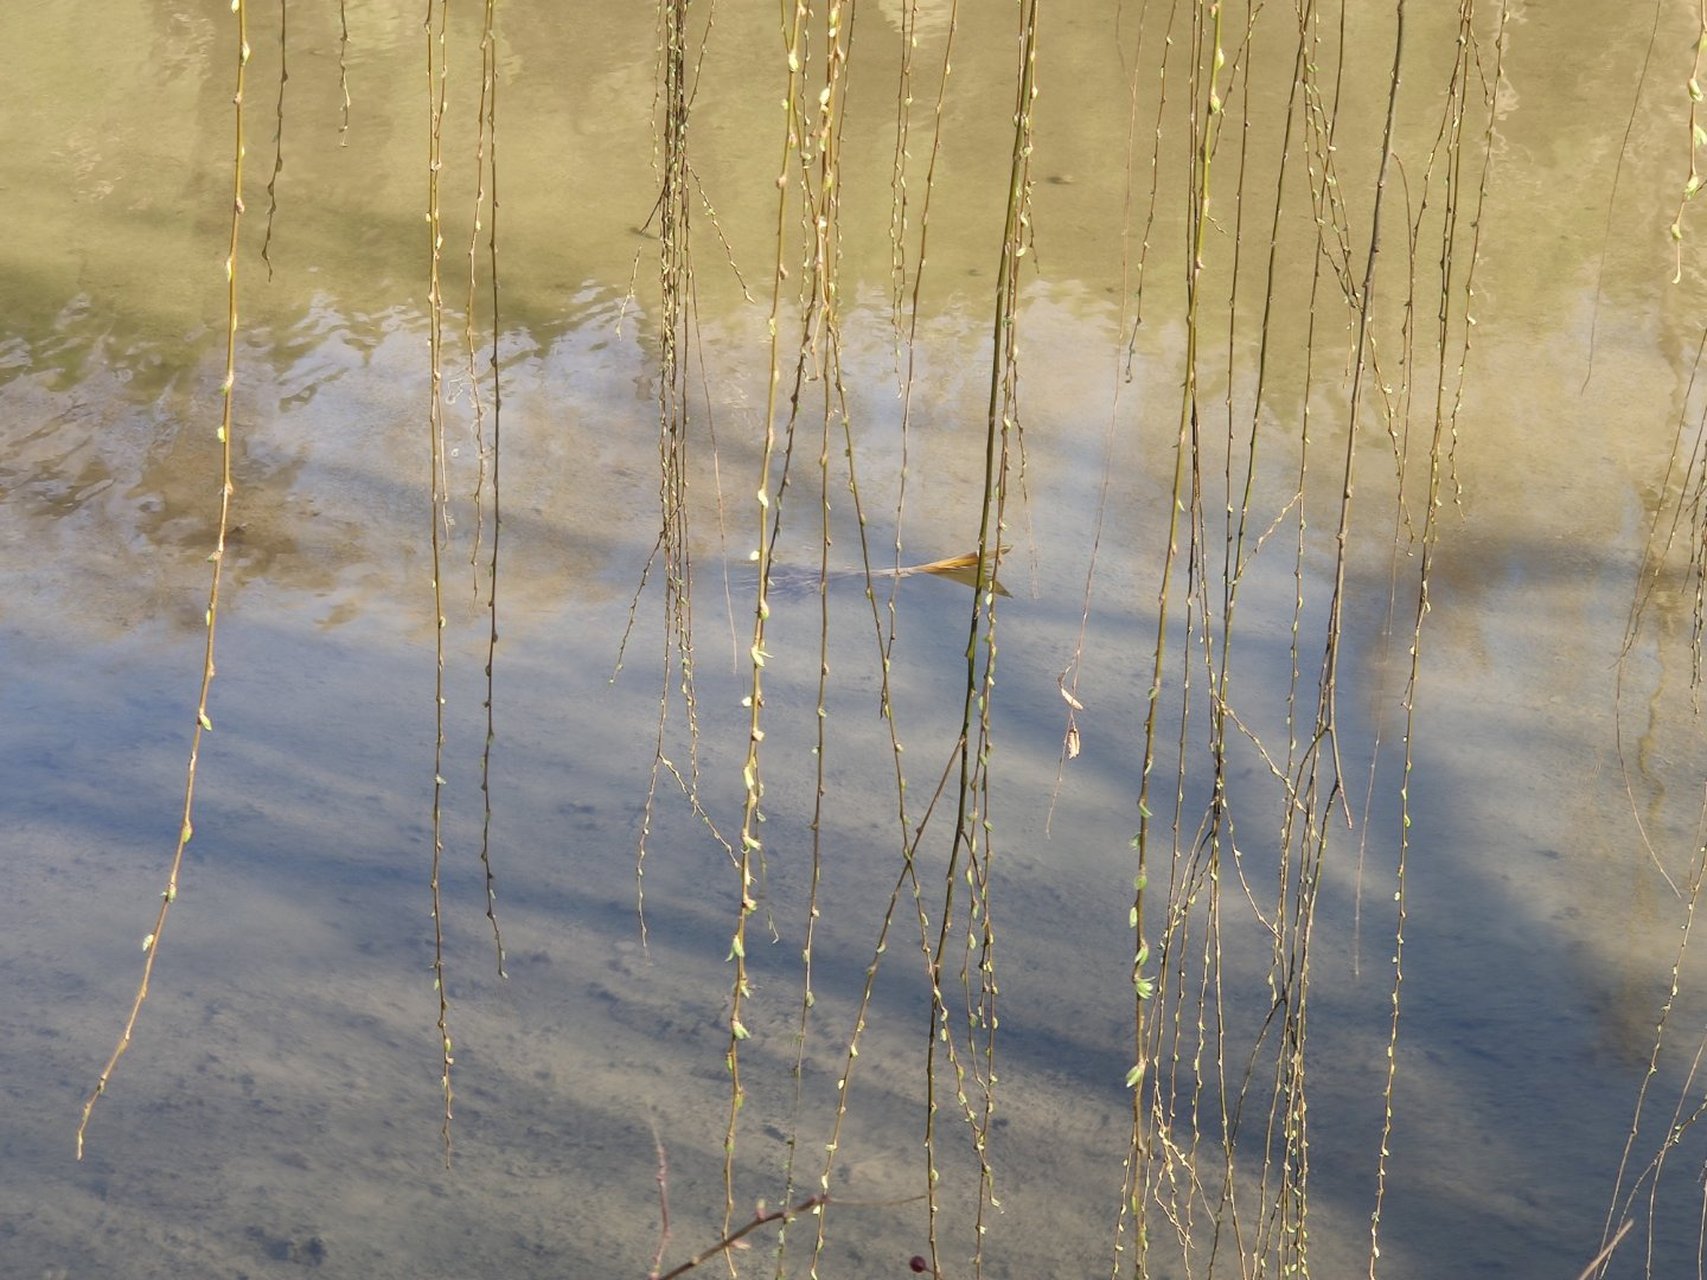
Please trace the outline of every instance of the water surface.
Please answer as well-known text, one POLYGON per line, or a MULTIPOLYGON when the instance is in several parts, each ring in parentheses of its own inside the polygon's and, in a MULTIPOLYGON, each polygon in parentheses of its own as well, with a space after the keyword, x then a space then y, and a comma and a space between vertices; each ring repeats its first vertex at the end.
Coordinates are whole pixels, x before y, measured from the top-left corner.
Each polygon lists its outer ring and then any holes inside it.
MULTIPOLYGON (((478 854, 490 523, 468 498, 481 474, 463 355, 448 377, 447 987, 457 1054, 455 1165, 441 1153, 429 895, 434 629, 428 532, 424 39, 413 6, 354 7, 341 49, 335 13, 292 11, 271 273, 260 257, 278 90, 276 15, 253 13, 236 475, 212 734, 204 747, 189 869, 134 1048, 71 1159, 81 1103, 121 1024, 177 827, 216 518, 232 21, 226 4, 26 9, 0 15, 18 92, 0 125, 0 729, 10 890, 0 908, 0 1257, 7 1275, 352 1277, 644 1275, 657 1243, 657 1142, 668 1159, 672 1258, 715 1239, 723 1209, 731 861, 667 774, 648 807, 660 704, 666 748, 722 832, 737 830, 781 58, 769 10, 717 12, 696 108, 697 438, 691 480, 697 757, 664 636, 657 569, 621 637, 658 528, 654 32, 650 13, 520 6, 501 15, 502 638, 496 670, 492 852, 509 977, 497 978, 478 854)), ((1657 597, 1613 731, 1615 664, 1701 314, 1698 266, 1674 289, 1665 229, 1676 179, 1660 156, 1684 132, 1680 106, 1639 111, 1604 241, 1615 154, 1645 33, 1621 9, 1511 6, 1455 476, 1432 583, 1410 787, 1404 1011, 1382 1275, 1574 1276, 1597 1245, 1683 911, 1661 871, 1685 877, 1701 749, 1689 729, 1687 598, 1657 597)), ((1131 1104, 1131 936, 1126 923, 1184 335, 1179 271, 1157 266, 1134 341, 1119 230, 1136 8, 1111 44, 1106 12, 1082 4, 1051 10, 1040 57, 1035 270, 1024 278, 1025 495, 1000 604, 994 764, 1001 1080, 987 1272, 996 1277, 1108 1273, 1131 1104), (1063 768, 1066 670, 1082 619, 1094 516, 1108 479, 1078 696, 1082 753, 1063 768)), ((894 763, 878 702, 887 594, 840 575, 816 591, 778 593, 771 621, 765 875, 747 1016, 737 1221, 760 1196, 776 1204, 792 1135, 812 1189, 838 1095, 844 1043, 898 867, 894 763), (796 1104, 800 952, 811 884, 820 633, 830 671, 815 1004, 796 1104)), ((1312 1240, 1323 1275, 1365 1266, 1389 1006, 1407 624, 1394 537, 1393 469, 1384 433, 1371 431, 1340 686, 1349 777, 1376 772, 1325 872, 1313 945, 1312 1240)), ((1014 19, 964 14, 958 34, 915 353, 900 559, 951 556, 975 544, 1001 191, 1011 138, 1014 19)), ((892 564, 903 470, 888 233, 899 4, 863 10, 844 162, 843 374, 871 549, 892 564)), ((921 1062, 930 1029, 908 918, 884 965, 852 1089, 823 1274, 887 1277, 924 1250, 921 1062)), ((897 584, 890 676, 915 820, 959 729, 970 600, 965 585, 923 574, 897 584)), ((1283 733, 1294 561, 1278 539, 1245 586, 1241 704, 1265 734, 1283 733)), ((446 292, 466 289, 477 30, 454 25, 446 292)), ((810 572, 818 563, 818 418, 806 418, 780 558, 810 572)), ((976 1179, 963 1128, 944 1138, 945 1274, 963 1275, 976 1179)), ((1340 144, 1353 188, 1387 92, 1384 60, 1354 69, 1340 144)), ((1282 454, 1303 408, 1297 349, 1273 369, 1262 413, 1282 454)), ((844 472, 827 489, 832 565, 863 561, 844 472)), ((920 6, 917 161, 947 6, 920 6)), ((1437 94, 1444 27, 1420 20, 1407 93, 1437 94)), ((1286 51, 1263 45, 1249 63, 1258 104, 1285 93, 1286 51)), ((1656 1274, 1693 1252, 1688 1206, 1661 1220, 1656 1274)), ((1319 456, 1343 442, 1342 391, 1318 375, 1319 456)), ((1225 964, 1259 988, 1265 952, 1229 924, 1225 964)), ((1180 173, 1163 172, 1153 243, 1180 236, 1180 173)), ((1281 262, 1282 314, 1301 316, 1308 253, 1281 262)), ((1279 517, 1292 492, 1284 467, 1263 473, 1252 508, 1279 517)), ((1309 481, 1310 526, 1331 528, 1331 470, 1309 481)), ((1245 827, 1255 868, 1273 851, 1254 797, 1245 827)), ((1329 552, 1313 538, 1303 557, 1319 612, 1329 552)), ((1236 749, 1240 794, 1263 796, 1265 770, 1236 749)), ((940 882, 948 841, 921 845, 921 867, 940 882)), ((1654 1088, 1669 1107, 1685 1069, 1669 1061, 1654 1088)))

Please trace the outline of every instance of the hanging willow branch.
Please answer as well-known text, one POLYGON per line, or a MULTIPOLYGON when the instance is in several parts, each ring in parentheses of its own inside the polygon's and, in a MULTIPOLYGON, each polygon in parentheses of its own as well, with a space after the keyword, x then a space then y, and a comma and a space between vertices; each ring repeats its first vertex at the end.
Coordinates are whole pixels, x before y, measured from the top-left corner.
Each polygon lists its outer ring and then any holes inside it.
POLYGON ((444 765, 446 741, 446 613, 443 566, 450 522, 443 395, 444 310, 441 271, 443 240, 440 195, 442 164, 442 135, 448 84, 447 50, 448 0, 439 0, 435 17, 431 7, 424 27, 428 113, 427 220, 429 232, 428 296, 430 364, 430 401, 427 415, 430 507, 429 514, 435 647, 434 712, 435 728, 431 822, 431 862, 429 883, 434 946, 433 969, 437 1009, 436 1026, 440 1043, 442 1113, 441 1138, 446 1166, 451 1162, 454 1094, 452 1076, 454 1062, 447 991, 441 873, 444 852, 443 821, 444 765))
MULTIPOLYGON (((1190 142, 1173 152, 1184 187, 1184 341, 1167 534, 1158 569, 1138 797, 1132 906, 1132 1130, 1116 1217, 1112 1274, 1148 1275, 1165 1229, 1190 1272, 1306 1271, 1309 1257, 1309 1008, 1317 908, 1337 825, 1363 819, 1345 795, 1339 678, 1361 507, 1360 455, 1377 437, 1369 424, 1383 416, 1398 483, 1391 534, 1389 622, 1409 594, 1409 670, 1392 873, 1396 894, 1382 1125, 1374 1164, 1369 1269, 1375 1272, 1394 1125, 1411 813, 1412 734, 1440 508, 1456 493, 1452 462, 1467 359, 1480 208, 1486 192, 1498 59, 1485 67, 1476 5, 1456 6, 1456 54, 1406 242, 1402 290, 1383 244, 1400 168, 1400 78, 1408 63, 1406 5, 1393 9, 1385 109, 1357 171, 1340 103, 1341 82, 1360 52, 1324 6, 1301 5, 1297 24, 1278 22, 1286 48, 1258 53, 1259 3, 1169 9, 1159 31, 1156 137, 1190 142), (1242 686, 1265 659, 1235 628, 1242 582, 1274 535, 1291 526, 1294 595, 1281 706, 1241 709, 1242 686), (1323 399, 1336 404, 1328 518, 1326 600, 1310 600, 1307 477, 1323 399), (1232 987, 1224 945, 1238 926, 1269 953, 1265 1004, 1232 987), (1308 308, 1288 325, 1276 286, 1294 226, 1314 256, 1308 308), (1260 121, 1251 78, 1276 52, 1292 63, 1285 115, 1260 121), (1274 790, 1253 803, 1278 819, 1256 844, 1232 746, 1266 766, 1274 790), (1291 491, 1265 516, 1257 473, 1290 435, 1297 453, 1291 491), (1270 370, 1293 342, 1304 382, 1298 403, 1276 404, 1270 370), (1411 377, 1418 366, 1433 376, 1433 426, 1413 432, 1411 377), (1432 333, 1419 325, 1418 270, 1437 263, 1439 292, 1432 333), (1427 467, 1421 518, 1408 512, 1409 475, 1427 467), (1384 370, 1379 340, 1396 321, 1402 342, 1384 370), (1264 722, 1284 725, 1284 748, 1259 737, 1264 722), (1168 101, 1190 122, 1182 132, 1163 120, 1168 101), (1265 170, 1254 150, 1267 139, 1279 149, 1265 170), (1438 256, 1423 242, 1424 217, 1439 236, 1438 256), (1338 367, 1343 381, 1324 387, 1318 370, 1338 367), (1295 190, 1309 206, 1285 209, 1295 190)), ((1123 377, 1136 370, 1136 324, 1123 320, 1123 377)), ((1139 215, 1129 182, 1127 224, 1142 216, 1145 253, 1156 212, 1139 215)), ((1141 172, 1133 153, 1142 131, 1130 129, 1128 171, 1141 172)), ((1155 68, 1132 63, 1133 91, 1155 68)), ((1373 796, 1380 725, 1368 765, 1373 796)), ((1151 159, 1152 190, 1169 170, 1151 159)))
MULTIPOLYGON (((482 816, 479 856, 486 885, 486 913, 491 927, 499 977, 506 977, 505 950, 496 904, 496 879, 492 857, 492 757, 496 739, 495 676, 498 638, 500 542, 502 518, 500 472, 502 400, 497 223, 497 97, 496 0, 486 0, 481 35, 481 89, 476 122, 475 172, 476 186, 468 252, 469 275, 465 323, 469 383, 475 412, 474 428, 481 466, 475 485, 476 531, 470 563, 477 563, 484 515, 482 500, 489 473, 491 524, 486 606, 488 621, 484 673, 485 736, 480 765, 482 816), (486 224, 491 316, 491 337, 488 362, 492 381, 489 445, 483 428, 489 413, 479 391, 475 329, 479 237, 484 216, 486 224)), ((478 599, 478 570, 474 590, 478 599)))
POLYGON ((204 658, 186 774, 180 828, 153 928, 143 939, 144 962, 140 981, 118 1040, 85 1104, 76 1132, 76 1156, 81 1161, 91 1114, 130 1043, 145 1000, 170 910, 178 895, 185 854, 193 834, 193 815, 199 756, 203 735, 214 729, 209 713, 210 692, 215 673, 216 637, 224 563, 234 492, 232 471, 238 303, 238 245, 243 212, 244 102, 245 77, 251 51, 247 38, 247 8, 245 0, 233 0, 237 42, 233 102, 233 145, 231 169, 231 211, 225 268, 227 286, 225 367, 221 387, 221 413, 217 436, 220 447, 220 484, 215 546, 208 558, 212 566, 205 622, 204 658))

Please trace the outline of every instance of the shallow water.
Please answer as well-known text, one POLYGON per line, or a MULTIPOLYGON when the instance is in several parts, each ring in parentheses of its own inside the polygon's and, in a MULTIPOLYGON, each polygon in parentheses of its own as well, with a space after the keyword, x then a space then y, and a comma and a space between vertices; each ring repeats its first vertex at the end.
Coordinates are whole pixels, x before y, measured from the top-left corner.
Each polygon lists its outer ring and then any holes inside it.
MULTIPOLYGON (((644 1275, 659 1237, 657 1145, 667 1151, 672 1259, 711 1242, 721 1224, 733 870, 667 775, 647 807, 665 666, 658 570, 620 643, 658 525, 652 18, 617 5, 501 15, 503 510, 491 800, 506 979, 497 978, 480 861, 485 583, 470 556, 491 547, 471 494, 479 471, 468 381, 447 383, 457 498, 447 586, 446 951, 456 1051, 455 1165, 441 1155, 428 867, 435 734, 427 487, 423 42, 414 6, 350 11, 350 126, 342 133, 336 12, 289 13, 289 80, 269 278, 260 258, 277 84, 276 14, 253 15, 235 527, 194 841, 135 1045, 90 1130, 87 1158, 71 1159, 83 1099, 117 1035, 177 827, 214 534, 231 54, 228 5, 158 2, 0 13, 16 105, 0 120, 0 804, 12 856, 0 908, 0 1267, 7 1275, 333 1277, 644 1275)), ((1667 161, 1683 108, 1657 96, 1637 117, 1597 275, 1622 115, 1646 33, 1617 8, 1512 6, 1455 478, 1462 488, 1437 548, 1410 784, 1412 844, 1391 1182, 1383 1212, 1381 1275, 1574 1276, 1596 1248, 1684 912, 1661 872, 1688 875, 1701 750, 1688 716, 1687 598, 1658 597, 1625 681, 1621 766, 1612 680, 1698 337, 1701 273, 1671 287, 1667 161)), ((993 1148, 1002 1212, 990 1225, 985 1270, 995 1277, 1106 1275, 1131 1117, 1131 935, 1126 925, 1156 578, 1165 544, 1182 341, 1177 275, 1157 267, 1129 380, 1123 382, 1120 226, 1127 98, 1106 15, 1096 5, 1052 8, 1044 35, 1035 193, 1038 265, 1023 293, 1024 507, 1003 580, 994 704, 1000 1080, 993 1148), (1062 766, 1059 674, 1072 661, 1089 563, 1092 517, 1109 476, 1079 694, 1083 753, 1062 766)), ((843 1043, 899 862, 889 737, 877 712, 884 584, 777 593, 771 622, 765 842, 735 1219, 781 1189, 792 1132, 814 1186, 843 1068, 843 1043), (796 1110, 793 1043, 813 846, 819 633, 831 671, 812 1031, 796 1110)), ((1365 823, 1334 836, 1312 970, 1311 1226, 1318 1275, 1365 1271, 1390 997, 1397 775, 1408 625, 1383 638, 1390 603, 1392 467, 1383 438, 1363 454, 1365 504, 1349 580, 1341 677, 1349 787, 1383 743, 1365 823)), ((966 551, 975 542, 1014 23, 962 15, 907 444, 904 563, 966 551)), ((763 304, 747 304, 709 227, 695 223, 706 419, 717 433, 693 454, 694 654, 703 803, 724 832, 738 830, 750 621, 746 550, 766 372, 763 304)), ((823 1274, 906 1275, 924 1246, 921 1073, 929 1023, 915 928, 890 946, 852 1087, 823 1274)), ((891 564, 901 469, 888 238, 893 62, 857 82, 843 211, 843 364, 876 565, 891 564)), ((719 9, 699 97, 694 154, 731 254, 758 296, 774 223, 775 79, 752 69, 776 41, 770 11, 719 9)), ((898 640, 890 675, 915 821, 960 724, 968 621, 965 587, 925 574, 894 584, 898 640)), ((1295 584, 1285 547, 1254 571, 1241 604, 1243 705, 1265 734, 1279 733, 1295 584)), ((455 179, 447 262, 466 257, 477 32, 459 15, 446 153, 469 170, 455 179)), ((945 1275, 969 1254, 976 1171, 962 1128, 942 1156, 945 1275)), ((779 551, 792 570, 818 563, 815 433, 779 551)), ((1672 1274, 1694 1253, 1688 1176, 1658 1225, 1655 1274, 1672 1274)), ((862 563, 844 475, 830 471, 831 568, 862 563)), ((1365 145, 1385 94, 1382 77, 1349 85, 1342 150, 1365 145)), ((1229 925, 1225 971, 1261 987, 1263 943, 1229 925)), ((1275 369, 1265 423, 1283 443, 1300 368, 1275 369)), ((890 48, 900 5, 861 14, 861 51, 890 48)), ((671 697, 665 749, 690 769, 684 707, 671 697)), ((946 31, 945 5, 921 5, 917 33, 928 52, 946 31)), ((1283 475, 1267 474, 1252 509, 1276 515, 1290 495, 1283 475)), ((1331 565, 1323 544, 1304 561, 1314 612, 1331 565)), ((1232 780, 1261 795, 1264 767, 1235 749, 1232 780)), ((1663 1113, 1683 1087, 1668 1057, 1654 1093, 1663 1113)), ((920 856, 932 884, 943 876, 947 829, 920 856)), ((1243 815, 1256 874, 1267 814, 1243 815)), ((1344 428, 1326 407, 1317 420, 1324 457, 1344 428)), ((1685 991, 1681 1041, 1700 1025, 1701 1001, 1685 991)), ((1286 89, 1284 49, 1257 66, 1286 89)), ((1441 31, 1419 20, 1415 47, 1438 51, 1441 31)), ((1436 83, 1420 51, 1408 91, 1436 83)))

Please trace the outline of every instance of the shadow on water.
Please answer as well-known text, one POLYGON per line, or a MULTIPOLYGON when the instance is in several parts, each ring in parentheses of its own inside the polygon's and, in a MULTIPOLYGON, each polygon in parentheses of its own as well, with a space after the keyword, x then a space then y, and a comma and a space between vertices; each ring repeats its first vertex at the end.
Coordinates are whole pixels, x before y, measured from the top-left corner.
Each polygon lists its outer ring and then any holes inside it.
MULTIPOLYGON (((731 870, 680 800, 662 806, 647 874, 649 947, 638 944, 632 860, 655 693, 648 677, 607 685, 608 663, 564 658, 559 627, 524 628, 500 668, 498 879, 513 976, 494 980, 466 809, 451 824, 453 1025, 459 1042, 459 1158, 453 1175, 437 1170, 424 887, 431 652, 368 620, 330 633, 268 622, 277 610, 239 609, 229 632, 220 723, 169 970, 85 1167, 56 1156, 107 1031, 86 1010, 121 1002, 134 958, 134 905, 153 893, 175 771, 176 679, 160 669, 157 633, 71 653, 24 649, 36 681, 6 697, 18 838, 42 855, 19 869, 5 924, 30 1065, 12 1064, 16 1192, 33 1206, 14 1240, 29 1255, 94 1265, 125 1239, 183 1267, 322 1265, 332 1274, 403 1274, 425 1255, 452 1273, 641 1273, 654 1242, 652 1124, 668 1143, 678 1238, 714 1236, 726 1083, 721 1067, 731 870), (82 941, 67 953, 54 922, 75 917, 82 941), (44 712, 66 739, 40 749, 44 712)), ((1629 870, 1609 864, 1579 815, 1558 812, 1544 778, 1575 745, 1562 730, 1504 724, 1507 708, 1449 708, 1455 747, 1424 727, 1413 786, 1416 813, 1398 1134, 1402 1173, 1387 1212, 1386 1249, 1397 1274, 1430 1274, 1444 1233, 1470 1273, 1561 1274, 1586 1257, 1645 1055, 1646 1017, 1659 993, 1645 956, 1608 972, 1581 920, 1629 870), (1499 816, 1481 811, 1490 758, 1500 758, 1499 816)), ((998 1054, 1008 1099, 995 1138, 1009 1216, 995 1225, 1005 1275, 1093 1272, 1106 1244, 1108 1173, 1126 1143, 1121 946, 1132 749, 1094 716, 1047 842, 1040 821, 1059 723, 1026 655, 1032 629, 1070 626, 1072 607, 1020 597, 1010 605, 1014 682, 1000 739, 1012 797, 1001 813, 1003 1033, 998 1054)), ((1387 988, 1382 856, 1368 860, 1362 949, 1350 933, 1351 834, 1332 863, 1314 981, 1316 1208, 1329 1223, 1366 1213, 1387 988)), ((877 770, 856 733, 836 776, 840 806, 825 832, 826 878, 803 1150, 825 1115, 875 916, 897 868, 877 770)), ((873 1010, 843 1169, 850 1201, 897 1199, 916 1191, 917 1061, 929 1021, 914 944, 894 946, 873 1010)), ((770 894, 783 940, 754 959, 759 999, 745 1148, 762 1177, 742 1193, 773 1195, 787 1140, 806 789, 779 770, 770 894)), ((939 631, 899 673, 917 725, 954 707, 928 691, 953 664, 960 590, 935 580, 905 583, 906 632, 939 631)), ((885 1273, 919 1247, 905 1211, 847 1208, 831 1218, 843 1265, 885 1273)), ((1134 618, 1104 614, 1092 648, 1117 666, 1134 618)), ((621 598, 579 605, 587 637, 605 637, 621 598)), ((707 731, 706 774, 733 767, 718 734, 707 731)), ((1229 931, 1229 973, 1260 959, 1229 931)), ((1246 640, 1284 664, 1284 641, 1257 630, 1246 640)), ((452 778, 466 796, 476 775, 464 749, 452 778)), ((836 716, 872 698, 854 679, 836 716)), ((725 686, 707 673, 708 705, 725 686)))

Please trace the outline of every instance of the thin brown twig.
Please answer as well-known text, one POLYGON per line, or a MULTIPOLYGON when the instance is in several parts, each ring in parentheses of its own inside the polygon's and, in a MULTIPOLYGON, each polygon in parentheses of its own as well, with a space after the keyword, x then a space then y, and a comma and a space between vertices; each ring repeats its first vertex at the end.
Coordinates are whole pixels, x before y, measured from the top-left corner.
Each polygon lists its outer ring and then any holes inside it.
POLYGON ((744 1237, 760 1227, 776 1221, 787 1223, 808 1212, 818 1209, 829 1201, 828 1193, 818 1193, 802 1200, 792 1207, 758 1214, 749 1222, 733 1231, 686 1262, 660 1276, 654 1271, 648 1280, 674 1280, 728 1250, 744 1237))
POLYGON ((667 1152, 654 1125, 653 1134, 658 1161, 657 1178, 660 1206, 660 1238, 654 1257, 648 1272, 649 1280, 657 1280, 667 1246, 669 1237, 668 1173, 667 1152))
POLYGON ((1584 1269, 1576 1280, 1588 1280, 1610 1259, 1611 1255, 1634 1226, 1634 1219, 1626 1219, 1616 1234, 1584 1269))

